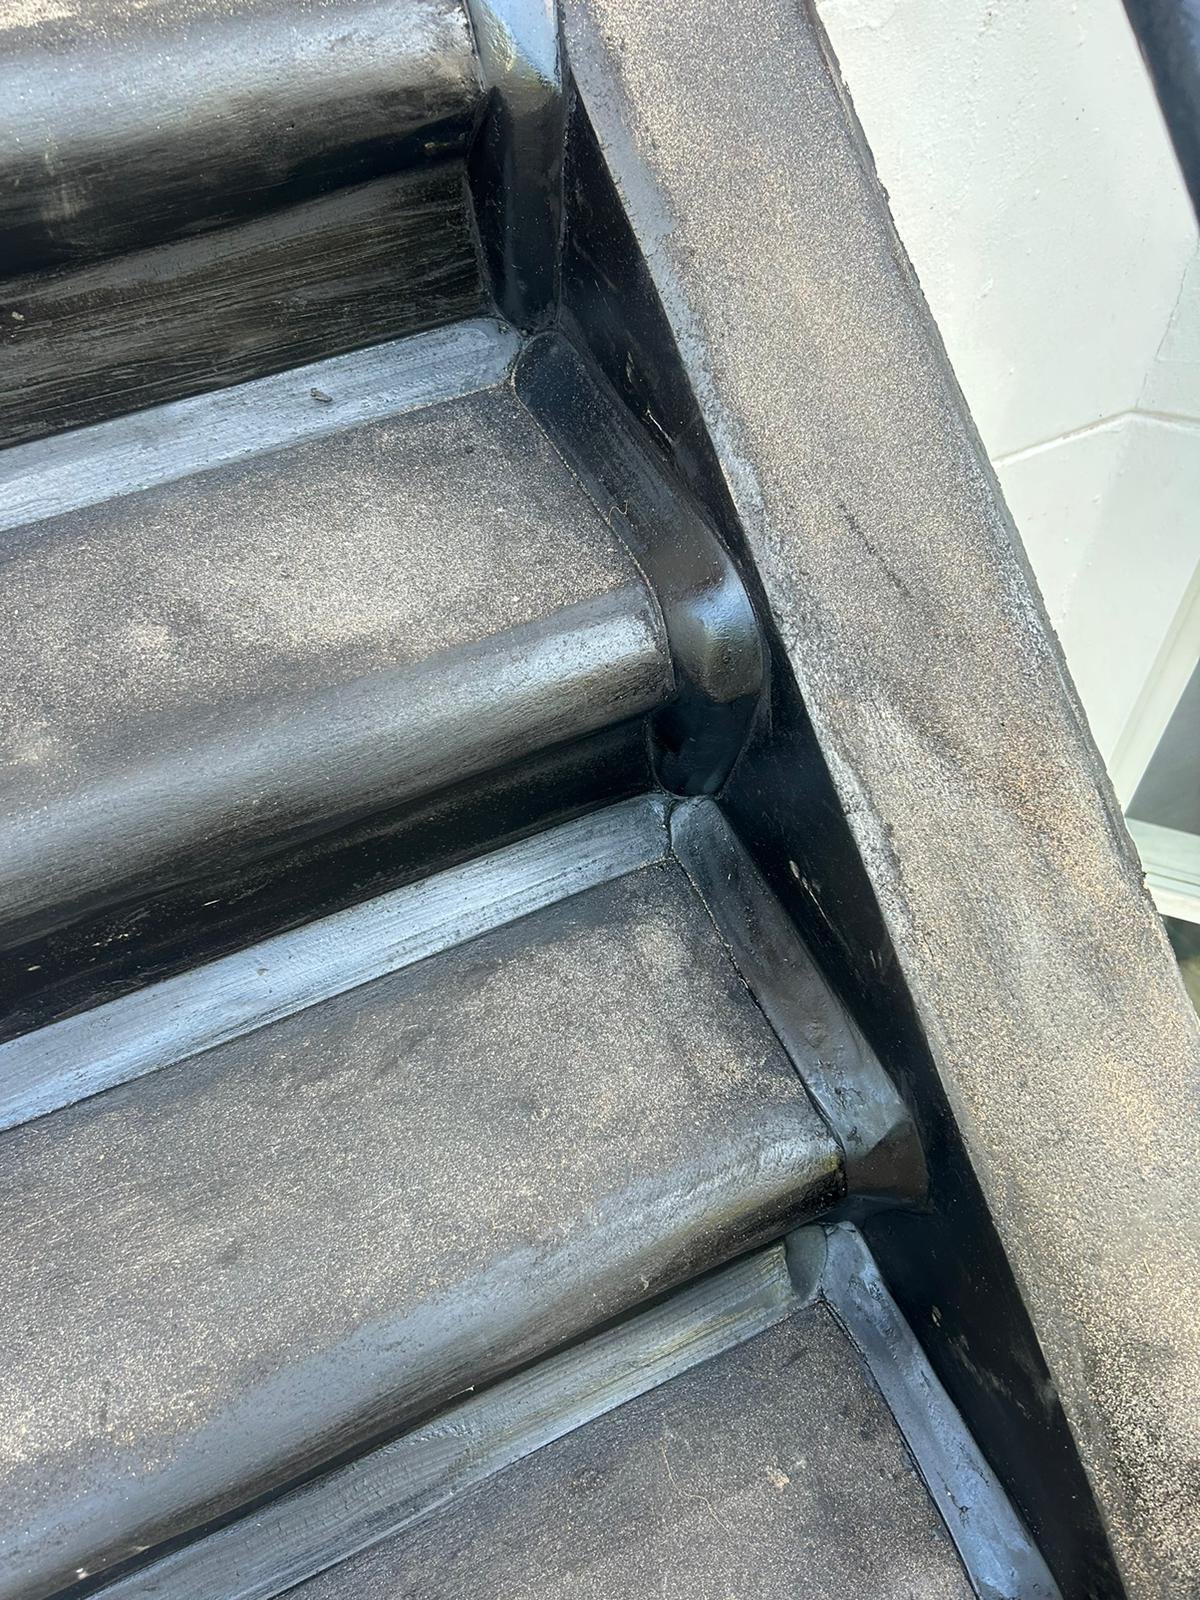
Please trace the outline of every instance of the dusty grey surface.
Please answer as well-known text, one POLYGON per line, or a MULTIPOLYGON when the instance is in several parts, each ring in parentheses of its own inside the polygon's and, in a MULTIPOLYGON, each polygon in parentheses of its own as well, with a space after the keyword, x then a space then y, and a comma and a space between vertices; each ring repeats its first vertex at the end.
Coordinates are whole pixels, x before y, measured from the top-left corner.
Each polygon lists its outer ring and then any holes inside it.
POLYGON ((165 886, 193 884, 197 901, 241 861, 419 797, 657 706, 674 687, 659 611, 631 561, 506 384, 202 472, 9 531, 0 550, 0 602, 8 616, 6 669, 0 702, 0 942, 16 945, 125 901, 144 906, 165 886))
MULTIPOLYGON (((185 31, 192 25, 254 17, 256 13, 270 14, 270 0, 4 0, 0 7, 0 33, 36 33, 35 42, 49 44, 81 39, 98 40, 162 28, 185 31)), ((426 28, 431 37, 421 41, 423 49, 434 49, 441 41, 433 31, 436 26, 462 32, 461 6, 454 0, 411 0, 409 28, 426 28)), ((341 0, 308 0, 294 8, 299 15, 331 13, 351 19, 355 11, 341 0)), ((428 72, 446 68, 437 62, 428 64, 428 72)))
POLYGON ((28 1600, 103 1564, 400 1422, 713 1262, 841 1193, 840 1163, 829 1137, 677 866, 655 866, 191 1060, 0 1138, 0 1365, 7 1381, 0 1446, 0 1500, 7 1508, 0 1595, 28 1600))
POLYGON ((524 1600, 564 1596, 576 1600, 892 1600, 968 1600, 972 1591, 889 1413, 861 1370, 855 1352, 826 1309, 819 1305, 549 1446, 412 1530, 294 1590, 304 1600, 524 1600))
POLYGON ((567 47, 682 349, 809 711, 884 910, 895 947, 1110 1526, 1131 1595, 1175 1600, 1200 1586, 1200 1097, 1200 1038, 1017 542, 807 14, 786 0, 571 0, 565 7, 567 47))
POLYGON ((197 731, 241 709, 294 705, 324 689, 462 645, 638 580, 629 559, 506 385, 69 513, 7 534, 0 555, 7 666, 0 688, 0 806, 20 810, 188 745, 197 731))

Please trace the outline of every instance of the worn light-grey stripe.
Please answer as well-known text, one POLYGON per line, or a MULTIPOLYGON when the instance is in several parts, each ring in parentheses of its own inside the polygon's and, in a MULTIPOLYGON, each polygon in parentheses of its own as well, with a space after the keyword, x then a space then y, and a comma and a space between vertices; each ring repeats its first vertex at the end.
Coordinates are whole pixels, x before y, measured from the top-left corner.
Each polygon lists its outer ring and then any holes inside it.
POLYGON ((479 319, 340 356, 15 447, 0 453, 0 532, 219 466, 492 386, 506 378, 520 345, 516 333, 493 320, 479 319))

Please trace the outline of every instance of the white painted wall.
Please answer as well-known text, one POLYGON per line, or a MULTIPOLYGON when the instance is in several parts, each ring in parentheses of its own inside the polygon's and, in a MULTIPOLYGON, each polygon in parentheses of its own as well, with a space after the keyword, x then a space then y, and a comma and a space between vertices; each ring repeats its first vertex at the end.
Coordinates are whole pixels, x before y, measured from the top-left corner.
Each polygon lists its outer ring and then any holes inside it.
POLYGON ((888 193, 895 219, 1019 528, 1102 753, 1126 803, 1200 652, 1200 265, 1195 222, 1121 0, 817 0, 820 13, 888 193))

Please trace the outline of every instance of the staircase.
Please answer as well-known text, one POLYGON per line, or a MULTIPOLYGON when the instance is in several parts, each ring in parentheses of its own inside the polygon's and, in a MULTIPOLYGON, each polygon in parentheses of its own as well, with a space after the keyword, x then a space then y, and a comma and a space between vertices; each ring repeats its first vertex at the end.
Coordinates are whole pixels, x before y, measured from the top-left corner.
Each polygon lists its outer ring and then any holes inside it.
POLYGON ((0 1200, 6 1396, 0 1462, 0 1599, 233 1600, 499 1596, 1055 1596, 1049 1571, 887 1292, 855 1223, 883 1208, 922 1204, 926 1162, 910 1110, 720 802, 749 737, 770 742, 778 715, 771 638, 721 505, 677 468, 704 444, 544 7, 433 0, 289 7, 90 3, 0 34, 14 117, 0 158, 8 385, 0 410, 6 672, 0 688, 0 1200))

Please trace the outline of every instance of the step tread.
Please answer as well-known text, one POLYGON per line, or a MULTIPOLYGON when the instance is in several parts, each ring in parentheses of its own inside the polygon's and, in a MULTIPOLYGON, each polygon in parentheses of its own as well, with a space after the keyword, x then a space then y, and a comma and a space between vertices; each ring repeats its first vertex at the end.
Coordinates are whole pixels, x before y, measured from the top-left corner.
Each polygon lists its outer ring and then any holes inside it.
POLYGON ((504 385, 65 513, 6 534, 3 552, 8 667, 0 693, 0 739, 7 754, 3 792, 8 806, 39 805, 105 770, 148 762, 156 751, 227 715, 301 698, 381 669, 407 665, 637 582, 629 558, 508 387, 504 385))
MULTIPOLYGON (((660 613, 633 561, 506 382, 494 382, 515 351, 511 336, 480 323, 481 338, 454 347, 464 389, 486 376, 491 385, 316 435, 327 400, 354 415, 366 404, 357 365, 378 371, 379 357, 323 364, 329 395, 301 371, 302 405, 282 378, 247 386, 277 412, 246 430, 251 453, 232 459, 238 407, 228 395, 168 408, 169 417, 103 424, 76 439, 23 447, 51 470, 39 491, 35 469, 7 463, 22 495, 59 513, 6 531, 2 548, 9 648, 0 705, 0 945, 48 974, 132 960, 121 942, 169 938, 169 928, 215 925, 247 885, 229 883, 238 867, 389 810, 396 812, 472 778, 648 712, 673 693, 672 667, 660 613), (160 479, 115 498, 101 499, 107 439, 125 480, 160 479), (120 912, 175 893, 177 911, 128 930, 120 912), (43 952, 59 928, 84 930, 43 952)), ((412 341, 414 393, 437 389, 429 339, 412 341)), ((393 362, 387 381, 404 390, 393 362)))
POLYGON ((467 1600, 485 1594, 489 1600, 644 1600, 840 1600, 849 1595, 876 1600, 967 1600, 974 1593, 895 1424, 841 1328, 824 1305, 816 1305, 548 1445, 408 1530, 290 1591, 301 1600, 467 1600))
POLYGON ((115 1560, 209 1518, 429 1409, 830 1202, 841 1192, 840 1155, 678 866, 663 861, 586 892, 462 946, 2 1136, 1 1273, 24 1330, 10 1367, 9 1453, 1 1488, 18 1534, 0 1596, 43 1594, 73 1568, 115 1560))

